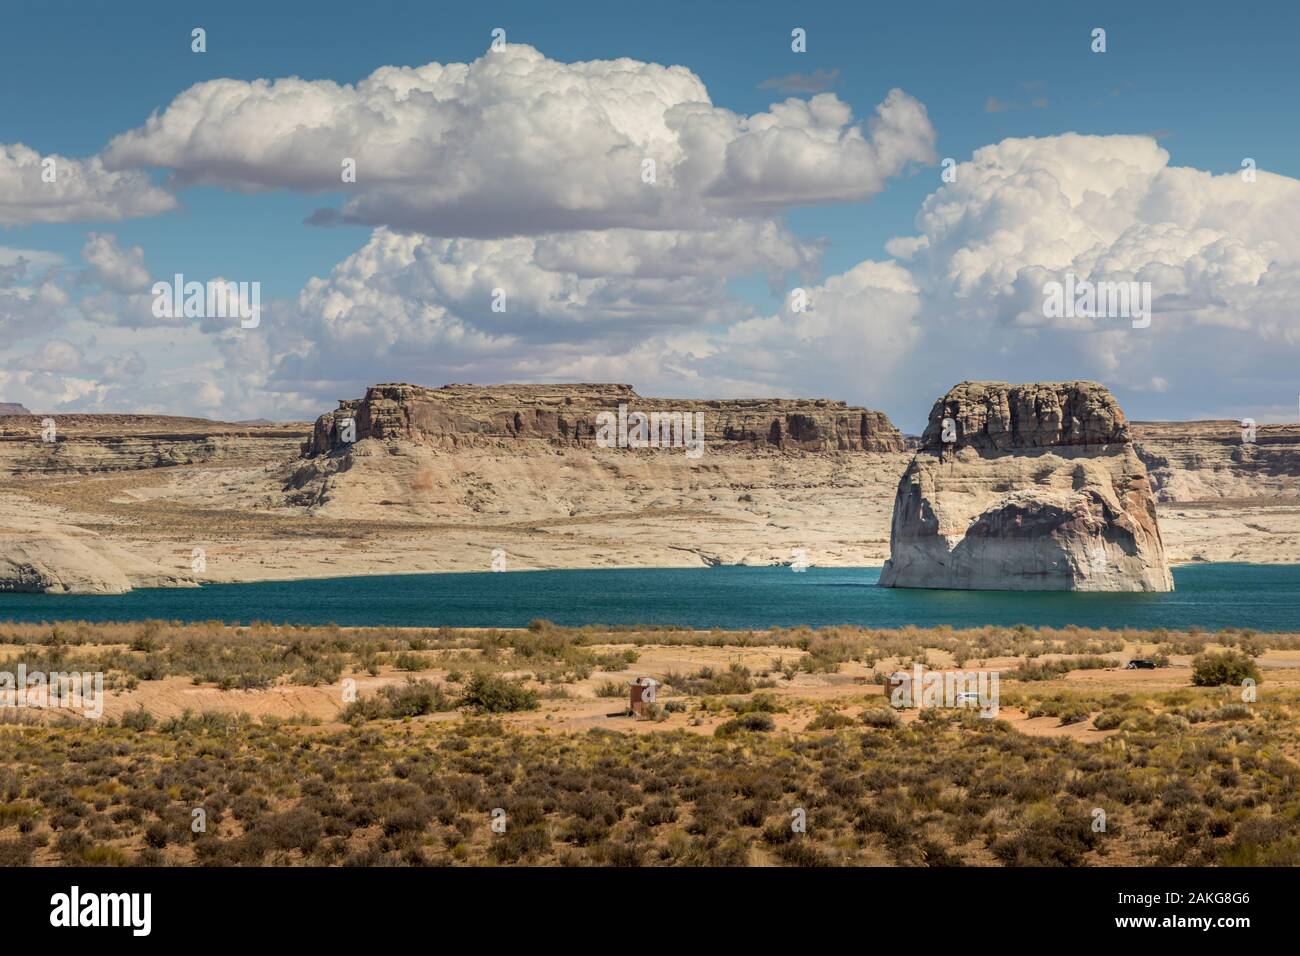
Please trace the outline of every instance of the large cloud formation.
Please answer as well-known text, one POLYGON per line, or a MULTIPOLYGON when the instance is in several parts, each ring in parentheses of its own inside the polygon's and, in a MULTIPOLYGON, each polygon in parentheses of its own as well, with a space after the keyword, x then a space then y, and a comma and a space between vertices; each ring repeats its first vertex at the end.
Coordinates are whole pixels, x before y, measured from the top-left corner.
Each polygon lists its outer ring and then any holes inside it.
POLYGON ((155 186, 145 173, 133 170, 118 171, 106 169, 100 157, 77 160, 55 154, 43 155, 20 143, 0 145, 0 226, 97 221, 116 221, 128 218, 156 215, 176 208, 176 200, 170 193, 155 186))
POLYGON ((744 244, 752 235, 674 236, 617 231, 491 240, 452 240, 400 234, 379 228, 363 248, 303 290, 294 314, 275 326, 277 361, 267 387, 289 393, 386 377, 425 381, 616 380, 693 395, 789 392, 816 381, 818 389, 856 387, 864 371, 883 372, 915 339, 916 290, 908 273, 894 264, 865 262, 806 290, 812 307, 806 312, 782 311, 762 318, 725 291, 726 266, 761 250, 744 244), (503 292, 502 311, 492 310, 496 290, 503 292))
POLYGON ((1155 296, 1170 303, 1170 311, 1205 311, 1204 321, 1241 324, 1231 303, 1265 283, 1270 268, 1283 269, 1300 261, 1300 182, 1259 170, 1251 181, 1235 172, 1217 176, 1197 170, 1169 166, 1169 154, 1149 137, 1065 135, 1045 138, 1008 140, 977 150, 970 161, 956 167, 956 180, 928 197, 916 219, 920 234, 890 243, 891 252, 912 257, 935 291, 950 297, 975 313, 992 313, 1011 323, 1042 324, 1041 280, 1071 271, 1082 278, 1133 278, 1152 282, 1155 296), (1034 291, 1037 307, 1025 308, 1024 290, 1034 291))
POLYGON ((1261 170, 1252 178, 1178 167, 1152 137, 1063 135, 1002 141, 979 149, 921 204, 913 233, 886 244, 891 261, 864 260, 835 275, 822 275, 823 241, 797 235, 784 221, 790 208, 870 198, 913 162, 933 162, 935 135, 922 104, 895 89, 863 123, 833 94, 790 99, 748 117, 713 105, 702 81, 687 69, 625 60, 561 64, 528 47, 508 46, 469 63, 380 69, 354 86, 296 79, 206 82, 186 90, 142 126, 119 135, 87 168, 149 190, 146 166, 171 170, 173 186, 207 184, 247 191, 282 189, 346 197, 314 220, 362 222, 372 228, 362 247, 306 284, 295 302, 268 303, 259 329, 151 317, 143 250, 91 233, 78 279, 92 290, 73 302, 67 275, 0 254, 0 326, 37 344, 0 370, 0 380, 31 382, 76 407, 133 407, 237 416, 311 414, 375 381, 628 381, 646 393, 684 396, 824 395, 872 404, 914 428, 935 396, 960 378, 1100 378, 1126 402, 1172 418, 1249 415, 1263 421, 1294 414, 1294 347, 1300 333, 1300 182, 1261 170), (1127 319, 1043 317, 1043 284, 1071 273, 1083 279, 1150 281, 1156 310, 1149 328, 1135 329, 1127 319), (774 305, 739 290, 737 280, 765 277, 774 305), (38 342, 43 314, 65 323, 54 342, 38 342), (797 283, 808 292, 809 311, 792 312, 788 292, 797 283), (145 379, 133 351, 143 341, 168 350, 139 348, 152 364, 145 379), (342 159, 356 159, 357 183, 340 182, 342 159), (104 337, 83 347, 69 329, 104 337))
POLYGON ((935 134, 923 105, 898 89, 889 93, 863 131, 848 106, 831 93, 773 104, 768 111, 747 117, 713 105, 703 82, 688 69, 626 59, 567 63, 550 60, 528 45, 507 45, 470 63, 381 68, 355 85, 290 78, 249 82, 221 79, 192 86, 140 127, 115 137, 102 155, 109 167, 168 167, 179 184, 210 184, 245 190, 280 189, 352 192, 341 213, 322 211, 316 221, 343 220, 444 236, 487 238, 609 228, 702 228, 720 217, 768 215, 791 206, 866 199, 909 162, 933 162, 935 134), (342 183, 343 160, 356 161, 356 183, 342 183), (653 162, 653 182, 646 182, 647 160, 653 162))
MULTIPOLYGON (((292 311, 273 311, 254 362, 245 350, 228 353, 246 375, 263 375, 262 387, 298 405, 355 389, 371 379, 494 381, 513 379, 613 378, 695 394, 791 391, 819 356, 851 361, 857 338, 878 324, 877 361, 900 357, 914 337, 915 288, 897 267, 869 263, 815 287, 823 242, 796 237, 780 220, 793 207, 868 199, 911 163, 934 161, 935 133, 923 105, 900 90, 891 90, 864 123, 833 93, 786 100, 748 117, 714 105, 702 81, 688 69, 628 60, 560 63, 527 46, 508 45, 467 64, 384 67, 355 85, 296 79, 203 82, 183 92, 140 127, 115 137, 102 155, 111 168, 161 167, 171 171, 173 185, 205 184, 246 191, 277 189, 350 194, 340 210, 319 211, 314 222, 348 221, 376 227, 365 246, 304 289, 292 311), (761 316, 729 289, 732 280, 758 274, 783 301, 792 280, 816 293, 816 314, 761 316), (356 163, 356 184, 341 183, 342 160, 356 163), (496 292, 504 293, 504 309, 492 309, 496 292)), ((112 321, 122 297, 104 293, 96 301, 99 321, 112 321)), ((825 388, 830 372, 812 377, 825 388)))
POLYGON ((1250 410, 1291 406, 1288 357, 1277 348, 1300 340, 1300 317, 1293 305, 1300 297, 1300 181, 1261 170, 1219 174, 1169 165, 1170 155, 1150 137, 1068 135, 1008 140, 978 149, 969 161, 956 166, 956 179, 929 196, 916 217, 917 234, 890 241, 887 251, 906 260, 923 291, 927 333, 924 348, 932 360, 1001 375, 1094 375, 1128 391, 1176 391, 1181 398, 1164 406, 1177 418, 1214 413, 1215 406, 1250 410), (1134 329, 1127 318, 1048 319, 1043 316, 1043 283, 1063 280, 1068 272, 1083 280, 1150 282, 1155 307, 1150 329, 1134 329))

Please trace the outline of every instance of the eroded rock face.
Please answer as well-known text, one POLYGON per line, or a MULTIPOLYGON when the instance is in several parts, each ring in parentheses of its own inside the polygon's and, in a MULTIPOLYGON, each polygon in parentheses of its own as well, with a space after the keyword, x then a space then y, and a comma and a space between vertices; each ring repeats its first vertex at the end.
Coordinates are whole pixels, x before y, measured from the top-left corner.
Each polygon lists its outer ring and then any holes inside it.
POLYGON ((309 427, 306 423, 245 425, 185 417, 114 414, 69 414, 49 416, 18 415, 0 416, 0 477, 105 473, 210 463, 288 459, 296 454, 309 427), (54 420, 55 441, 43 441, 42 436, 45 419, 54 420))
POLYGON ((13 592, 69 594, 121 594, 138 587, 170 587, 197 586, 188 575, 166 569, 79 529, 75 533, 43 528, 31 528, 0 533, 0 593, 13 592))
POLYGON ((1158 502, 1212 501, 1216 499, 1300 498, 1300 426, 1292 424, 1259 425, 1248 433, 1239 420, 1176 422, 1130 422, 1134 445, 1148 470, 1155 496, 1158 502))
POLYGON ((1157 523, 1155 504, 1146 468, 1133 446, 1125 417, 1108 389, 1094 382, 1041 383, 1025 385, 966 381, 951 389, 933 408, 918 451, 902 477, 896 494, 891 532, 891 556, 881 573, 882 586, 1006 590, 1166 591, 1174 589, 1157 523))
POLYGON ((338 424, 347 417, 355 422, 355 439, 402 440, 453 449, 505 442, 516 448, 531 441, 563 446, 595 446, 600 412, 614 412, 623 404, 631 411, 703 413, 706 442, 713 445, 812 451, 904 451, 905 440, 884 414, 826 399, 684 400, 640 397, 629 385, 614 384, 501 385, 497 386, 448 385, 437 389, 405 384, 384 384, 370 387, 362 400, 341 400, 339 409, 321 416, 303 450, 308 457, 330 452, 339 444, 338 424))

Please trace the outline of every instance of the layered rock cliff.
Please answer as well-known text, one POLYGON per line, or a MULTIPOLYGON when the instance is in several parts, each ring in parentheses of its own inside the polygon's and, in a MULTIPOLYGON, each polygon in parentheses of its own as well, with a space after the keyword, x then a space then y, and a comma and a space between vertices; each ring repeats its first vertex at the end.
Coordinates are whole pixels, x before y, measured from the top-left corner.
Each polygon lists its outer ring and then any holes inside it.
POLYGON ((962 382, 934 404, 919 449, 900 480, 895 499, 889 553, 880 584, 890 587, 1020 590, 1169 591, 1173 587, 1156 518, 1156 509, 1147 471, 1132 442, 1126 418, 1108 389, 1092 381, 1020 385, 992 382, 962 382))
POLYGON ((242 425, 187 417, 107 414, 71 414, 46 416, 14 415, 0 418, 0 477, 105 473, 186 465, 289 458, 299 449, 306 424, 242 425), (53 422, 53 432, 48 431, 45 422, 53 422))
POLYGON ((561 446, 595 447, 600 412, 616 413, 622 404, 629 412, 703 414, 705 443, 718 447, 739 446, 780 450, 889 452, 905 450, 904 438, 884 414, 826 399, 690 400, 643 398, 626 384, 503 385, 493 386, 448 385, 436 389, 406 384, 383 384, 370 387, 361 400, 341 400, 337 410, 318 417, 312 436, 302 450, 307 457, 328 453, 340 445, 339 424, 345 418, 355 422, 355 439, 405 440, 436 447, 453 448, 501 443, 517 447, 534 441, 561 446))
MULTIPOLYGON (((134 522, 100 514, 86 516, 106 534, 78 525, 67 510, 102 497, 106 477, 117 473, 206 466, 221 470, 290 459, 298 452, 307 424, 248 426, 186 417, 106 414, 15 415, 0 417, 0 592, 122 593, 136 587, 197 586, 187 567, 145 557, 115 543, 107 536, 129 532, 134 522), (58 491, 75 478, 88 479, 78 492, 63 499, 58 491), (34 503, 50 498, 44 506, 34 503)), ((178 549, 188 555, 190 545, 178 549)))
POLYGON ((1252 430, 1243 429, 1241 421, 1229 420, 1178 422, 1132 422, 1129 427, 1137 452, 1147 467, 1157 502, 1213 501, 1217 499, 1295 499, 1300 496, 1300 425, 1260 425, 1252 430))

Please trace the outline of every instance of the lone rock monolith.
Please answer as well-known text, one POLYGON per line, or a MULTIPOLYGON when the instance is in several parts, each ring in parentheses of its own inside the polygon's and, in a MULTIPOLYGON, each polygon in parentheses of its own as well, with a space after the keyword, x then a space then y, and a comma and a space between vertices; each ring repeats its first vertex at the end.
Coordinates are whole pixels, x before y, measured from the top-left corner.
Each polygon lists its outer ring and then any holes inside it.
POLYGON ((891 554, 879 581, 885 587, 1005 590, 1169 591, 1174 589, 1157 522, 1156 507, 1147 472, 1132 443, 1126 419, 1111 393, 1099 383, 1081 381, 1018 385, 996 382, 962 382, 934 404, 918 451, 898 483, 891 529, 891 554))

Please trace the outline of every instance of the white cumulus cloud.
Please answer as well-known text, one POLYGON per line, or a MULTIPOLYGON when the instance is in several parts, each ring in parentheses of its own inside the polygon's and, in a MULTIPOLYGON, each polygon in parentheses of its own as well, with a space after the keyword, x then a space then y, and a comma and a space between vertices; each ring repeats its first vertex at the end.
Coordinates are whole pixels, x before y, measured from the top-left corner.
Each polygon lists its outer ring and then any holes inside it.
POLYGON ((935 134, 923 105, 900 90, 891 91, 863 128, 846 104, 830 93, 773 104, 768 111, 747 116, 713 105, 702 81, 688 69, 627 59, 565 63, 549 59, 530 46, 508 45, 466 64, 383 67, 354 85, 301 79, 213 80, 190 87, 140 127, 115 136, 103 154, 109 167, 168 167, 179 184, 213 184, 241 190, 284 189, 353 193, 340 211, 322 210, 315 221, 344 220, 445 236, 488 238, 607 228, 703 228, 723 217, 762 215, 801 204, 862 200, 876 193, 910 162, 933 162, 935 134), (356 183, 341 181, 345 158, 356 163, 356 183), (653 182, 647 182, 647 161, 653 161, 653 182))
POLYGON ((175 208, 176 200, 169 192, 154 185, 146 173, 134 170, 108 170, 98 156, 85 159, 70 159, 55 154, 43 155, 20 143, 0 144, 0 225, 9 226, 48 223, 111 221, 155 215, 175 208), (52 168, 52 182, 42 173, 52 168), (52 167, 44 164, 52 160, 52 167))

